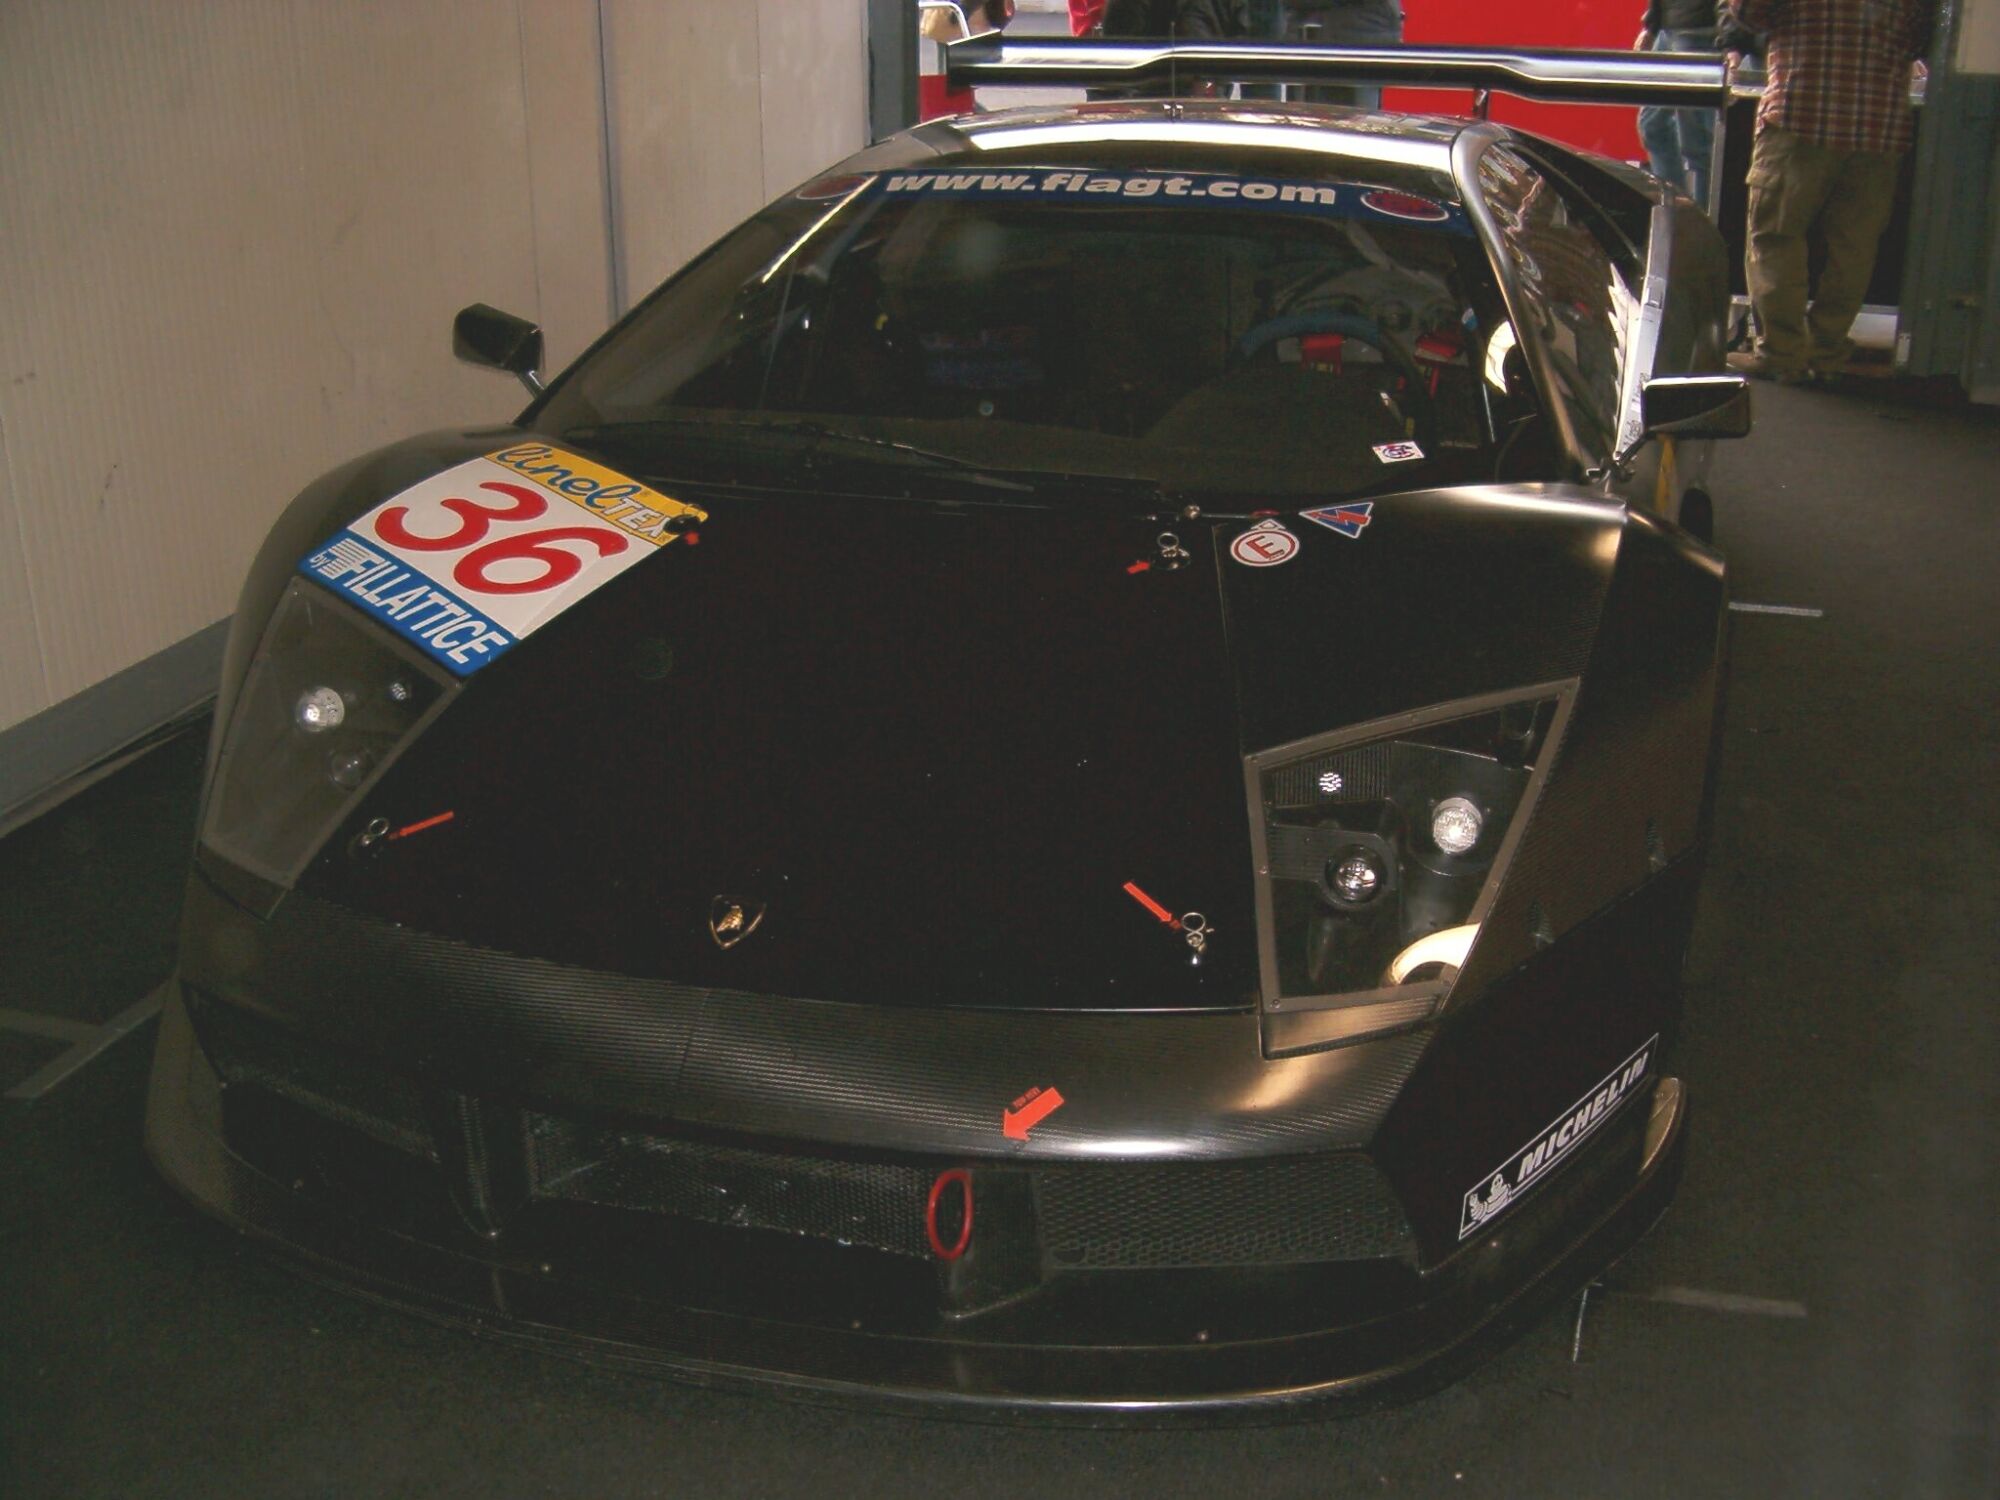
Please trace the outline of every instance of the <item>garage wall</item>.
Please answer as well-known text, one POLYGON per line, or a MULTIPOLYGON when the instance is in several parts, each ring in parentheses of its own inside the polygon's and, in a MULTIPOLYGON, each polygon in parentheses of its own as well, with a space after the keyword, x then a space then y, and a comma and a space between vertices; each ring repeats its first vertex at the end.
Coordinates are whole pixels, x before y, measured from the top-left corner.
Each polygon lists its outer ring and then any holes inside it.
POLYGON ((276 511, 313 475, 356 452, 423 428, 511 416, 523 399, 514 381, 454 362, 447 328, 457 307, 481 299, 539 318, 558 364, 602 331, 623 288, 641 292, 773 192, 864 141, 866 86, 861 0, 201 0, 0 0, 0 732, 150 657, 228 613, 250 554, 276 511))
POLYGON ((628 307, 717 236, 770 199, 866 143, 867 66, 864 0, 603 0, 622 307, 628 307), (665 69, 660 59, 686 60, 665 69))

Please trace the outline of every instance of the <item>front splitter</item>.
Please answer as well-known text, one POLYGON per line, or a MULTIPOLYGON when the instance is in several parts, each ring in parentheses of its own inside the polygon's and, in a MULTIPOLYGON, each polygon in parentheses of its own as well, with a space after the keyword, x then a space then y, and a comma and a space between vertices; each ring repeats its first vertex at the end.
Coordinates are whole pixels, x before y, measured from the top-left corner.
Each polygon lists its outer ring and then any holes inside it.
POLYGON ((569 1271, 436 1244, 386 1230, 265 1175, 229 1149, 223 1135, 220 1092, 175 990, 164 1013, 147 1108, 147 1148, 163 1175, 198 1206, 237 1230, 278 1245, 305 1273, 386 1303, 493 1337, 532 1343, 601 1364, 651 1370, 703 1384, 750 1388, 823 1400, 987 1419, 1027 1418, 1105 1424, 1361 1408, 1408 1399, 1446 1384, 1572 1294, 1649 1228, 1670 1200, 1680 1169, 1685 1096, 1676 1079, 1659 1081, 1649 1114, 1635 1109, 1489 1234, 1425 1277, 1419 1298, 1381 1317, 1242 1340, 1189 1338, 1189 1308, 1174 1309, 1174 1333, 1114 1347, 981 1337, 977 1318, 938 1337, 814 1325, 686 1306, 593 1283, 587 1266, 569 1271))

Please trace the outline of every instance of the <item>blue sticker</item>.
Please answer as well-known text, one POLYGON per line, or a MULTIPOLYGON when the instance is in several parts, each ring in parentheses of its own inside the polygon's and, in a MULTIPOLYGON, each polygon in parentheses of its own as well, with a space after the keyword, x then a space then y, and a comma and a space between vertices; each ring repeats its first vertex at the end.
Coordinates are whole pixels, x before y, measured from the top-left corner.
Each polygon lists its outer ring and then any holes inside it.
POLYGON ((496 658, 514 644, 512 636, 494 626, 460 598, 418 569, 367 542, 350 529, 344 529, 300 563, 298 571, 324 585, 413 644, 458 676, 463 676, 496 658))
POLYGON ((1373 502, 1357 502, 1349 504, 1330 506, 1300 512, 1301 516, 1351 539, 1358 539, 1372 519, 1373 502))

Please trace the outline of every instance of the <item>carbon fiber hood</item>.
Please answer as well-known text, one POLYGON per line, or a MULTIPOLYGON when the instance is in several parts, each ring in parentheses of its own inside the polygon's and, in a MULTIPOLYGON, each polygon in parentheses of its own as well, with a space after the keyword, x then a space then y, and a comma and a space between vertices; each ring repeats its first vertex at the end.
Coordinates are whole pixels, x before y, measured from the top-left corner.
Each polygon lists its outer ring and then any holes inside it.
POLYGON ((1251 520, 1179 522, 1186 562, 1161 556, 1160 523, 1126 501, 1060 507, 687 486, 676 493, 711 512, 696 545, 672 548, 602 589, 468 682, 458 700, 369 793, 303 877, 302 888, 354 910, 501 951, 679 983, 868 1003, 1150 1010, 1245 1006, 1256 999, 1250 852, 1242 753, 1405 709, 1580 672, 1615 558, 1622 511, 1539 492, 1444 491, 1380 499, 1359 537, 1287 515, 1296 550, 1281 566, 1243 566, 1231 549, 1251 520), (450 823, 358 856, 353 836, 375 817, 401 827, 447 812, 450 823), (1153 905, 1171 915, 1199 911, 1216 932, 1200 959, 1153 905), (748 938, 725 949, 710 928, 732 903, 760 920, 748 938))
POLYGON ((398 825, 451 810, 451 824, 357 859, 336 836, 303 884, 343 905, 484 946, 617 972, 817 998, 917 1004, 1169 1008, 1246 1004, 1252 997, 1248 854, 1233 700, 1213 560, 1128 572, 1157 551, 1159 524, 1126 514, 693 488, 676 492, 711 512, 694 545, 677 545, 607 586, 469 681, 461 697, 354 812, 354 828, 379 815, 398 825), (1177 932, 1123 890, 1130 881, 1179 913, 1197 909, 1239 940, 1199 963, 1177 932), (720 897, 763 919, 726 952, 709 930, 720 897))

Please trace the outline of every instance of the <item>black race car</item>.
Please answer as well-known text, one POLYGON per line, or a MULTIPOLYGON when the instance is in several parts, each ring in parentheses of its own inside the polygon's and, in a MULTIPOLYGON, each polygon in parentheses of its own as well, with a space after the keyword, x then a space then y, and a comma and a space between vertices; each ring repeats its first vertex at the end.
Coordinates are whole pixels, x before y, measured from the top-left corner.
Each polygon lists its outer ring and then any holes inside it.
MULTIPOLYGON (((767 207, 664 285, 543 391, 533 327, 478 305, 459 317, 460 353, 523 375, 538 394, 515 425, 411 438, 328 474, 281 515, 249 576, 229 644, 180 954, 152 1081, 147 1140, 162 1171, 200 1206, 365 1293, 480 1328, 709 1379, 976 1409, 1057 1408, 1096 1415, 1386 1396, 1440 1380, 1601 1267, 1658 1215, 1676 1180, 1685 1095, 1669 1070, 1707 818, 1726 613, 1722 562, 1695 534, 1705 442, 1748 425, 1741 381, 1719 375, 1727 283, 1720 240, 1698 210, 1638 172, 1489 124, 1287 104, 1122 99, 937 122, 865 150, 767 207)), ((1706 63, 1530 59, 1592 97, 1644 96, 1706 63)), ((1210 53, 1106 48, 1059 57, 1069 77, 1201 67, 1210 53)), ((960 60, 1005 77, 1006 44, 960 60)))

